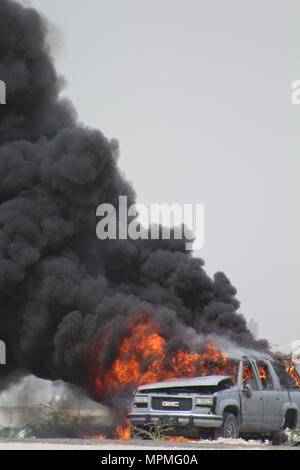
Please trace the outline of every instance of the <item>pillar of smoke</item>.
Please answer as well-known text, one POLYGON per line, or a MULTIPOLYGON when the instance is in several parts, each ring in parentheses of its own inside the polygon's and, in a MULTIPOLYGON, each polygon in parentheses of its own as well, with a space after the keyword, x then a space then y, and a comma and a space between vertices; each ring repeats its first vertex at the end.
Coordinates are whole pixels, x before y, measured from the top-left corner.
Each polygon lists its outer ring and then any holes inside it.
POLYGON ((47 42, 47 22, 33 9, 23 7, 12 0, 0 0, 0 77, 7 84, 7 104, 0 109, 0 336, 7 346, 7 365, 0 369, 1 387, 24 371, 52 380, 61 379, 89 389, 86 363, 91 342, 100 340, 108 323, 114 321, 110 333, 110 341, 100 360, 108 369, 117 352, 118 345, 127 332, 128 318, 147 306, 162 323, 164 336, 170 340, 168 346, 170 350, 186 343, 186 338, 191 330, 197 335, 219 334, 246 347, 267 349, 267 342, 256 340, 248 329, 244 317, 238 313, 239 305, 234 288, 225 274, 218 272, 212 279, 206 274, 203 261, 185 252, 185 240, 98 240, 95 233, 96 223, 96 208, 102 203, 117 204, 120 195, 126 195, 130 206, 136 199, 134 190, 124 177, 117 164, 118 147, 116 139, 111 142, 98 130, 87 128, 78 122, 75 110, 69 100, 61 97, 61 91, 64 81, 56 72, 47 42))

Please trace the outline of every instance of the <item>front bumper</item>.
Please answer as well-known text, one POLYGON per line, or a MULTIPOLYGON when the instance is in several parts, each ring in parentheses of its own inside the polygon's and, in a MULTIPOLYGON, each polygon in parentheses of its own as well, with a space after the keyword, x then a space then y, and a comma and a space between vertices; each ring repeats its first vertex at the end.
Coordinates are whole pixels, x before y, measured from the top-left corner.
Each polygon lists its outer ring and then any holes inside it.
POLYGON ((223 422, 223 417, 218 415, 212 414, 193 414, 161 413, 157 412, 153 413, 134 413, 129 413, 128 417, 132 425, 136 426, 140 425, 151 424, 157 424, 161 423, 168 424, 172 424, 175 426, 186 426, 204 428, 217 428, 221 426, 223 422))

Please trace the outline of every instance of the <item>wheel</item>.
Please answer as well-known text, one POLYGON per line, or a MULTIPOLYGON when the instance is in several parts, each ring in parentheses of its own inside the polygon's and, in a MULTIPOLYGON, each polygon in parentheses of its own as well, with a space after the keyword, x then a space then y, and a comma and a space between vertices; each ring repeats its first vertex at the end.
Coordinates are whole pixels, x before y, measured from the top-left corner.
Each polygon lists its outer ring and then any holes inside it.
POLYGON ((284 433, 283 431, 276 431, 278 432, 273 432, 271 435, 271 439, 272 445, 277 446, 278 446, 284 443, 285 442, 285 438, 284 433))
POLYGON ((225 412, 224 415, 223 419, 223 423, 221 427, 215 429, 215 437, 216 439, 221 437, 226 438, 238 438, 239 434, 239 424, 237 418, 231 413, 229 413, 225 412))

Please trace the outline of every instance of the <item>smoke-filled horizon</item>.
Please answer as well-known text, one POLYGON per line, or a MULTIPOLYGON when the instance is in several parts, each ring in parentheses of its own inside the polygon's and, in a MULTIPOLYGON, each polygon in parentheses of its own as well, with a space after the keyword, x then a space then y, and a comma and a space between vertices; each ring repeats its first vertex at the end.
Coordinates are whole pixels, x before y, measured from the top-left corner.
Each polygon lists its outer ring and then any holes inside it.
POLYGON ((147 321, 159 321, 161 335, 166 339, 166 352, 191 348, 190 340, 198 335, 219 334, 242 346, 266 350, 268 346, 265 340, 256 341, 247 327, 245 318, 237 312, 240 305, 235 288, 224 273, 218 272, 211 279, 204 269, 204 261, 185 252, 185 240, 99 240, 96 235, 96 209, 102 202, 117 205, 119 196, 127 196, 129 204, 134 203, 137 198, 133 187, 125 179, 114 157, 116 141, 111 142, 98 130, 88 128, 80 124, 72 104, 59 96, 64 81, 57 73, 46 42, 47 22, 33 9, 27 9, 11 0, 0 0, 0 77, 7 84, 7 104, 0 109, 0 339, 5 341, 7 348, 7 365, 0 368, 0 388, 21 371, 51 380, 60 379, 90 389, 88 365, 91 345, 101 344, 101 370, 107 371, 116 357, 122 340, 130 333, 128 325, 139 315, 147 321))

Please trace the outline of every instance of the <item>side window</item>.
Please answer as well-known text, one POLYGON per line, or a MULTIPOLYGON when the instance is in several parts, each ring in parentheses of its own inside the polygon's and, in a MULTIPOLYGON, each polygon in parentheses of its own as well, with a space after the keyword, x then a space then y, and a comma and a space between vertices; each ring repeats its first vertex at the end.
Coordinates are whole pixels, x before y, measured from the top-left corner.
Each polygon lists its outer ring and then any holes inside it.
POLYGON ((263 389, 264 390, 272 390, 274 389, 274 385, 268 368, 267 365, 258 365, 258 369, 263 389))
POLYGON ((243 368, 242 383, 246 384, 250 384, 253 390, 258 390, 258 386, 257 382, 256 377, 251 364, 249 363, 244 363, 243 368))

